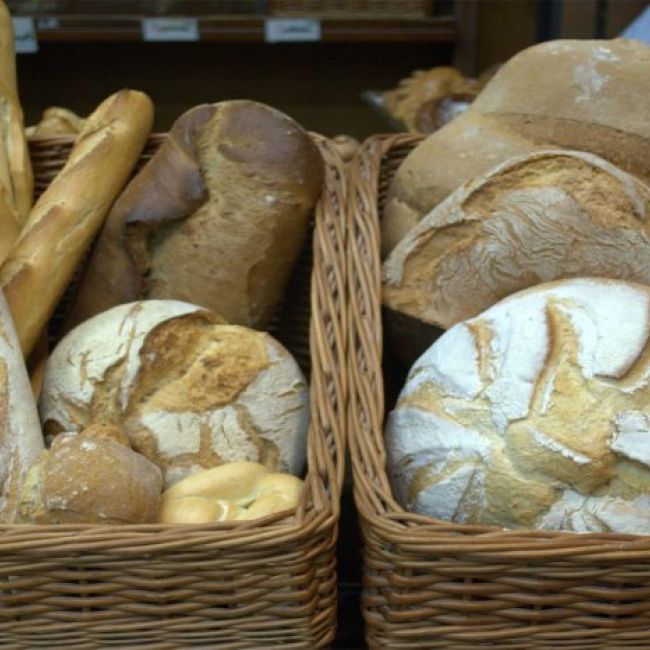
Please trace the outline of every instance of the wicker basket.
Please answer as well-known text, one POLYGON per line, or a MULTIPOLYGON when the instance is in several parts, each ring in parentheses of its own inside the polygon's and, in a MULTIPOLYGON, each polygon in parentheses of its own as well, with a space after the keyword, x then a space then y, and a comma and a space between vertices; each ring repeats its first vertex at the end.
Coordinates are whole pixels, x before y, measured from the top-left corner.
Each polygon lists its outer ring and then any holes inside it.
POLYGON ((329 16, 336 17, 361 16, 374 17, 379 16, 401 18, 420 18, 431 14, 433 4, 432 0, 270 0, 271 13, 276 15, 283 14, 314 16, 329 16))
POLYGON ((391 178, 402 159, 423 136, 397 135, 372 137, 363 144, 350 172, 348 256, 350 291, 350 403, 349 438, 355 486, 355 498, 363 531, 365 569, 363 603, 367 639, 371 648, 452 648, 457 650, 484 647, 518 649, 650 648, 650 537, 628 535, 511 531, 483 526, 457 525, 406 512, 394 501, 385 469, 386 454, 383 437, 385 392, 382 371, 382 333, 380 311, 380 269, 378 216, 391 178))
MULTIPOLYGON (((206 648, 314 648, 326 645, 334 638, 336 623, 336 585, 335 552, 344 456, 347 380, 345 376, 346 333, 343 208, 345 185, 342 164, 331 144, 322 137, 314 136, 326 162, 326 186, 315 211, 311 284, 311 322, 307 325, 311 350, 311 419, 308 443, 308 467, 302 501, 294 512, 275 515, 256 522, 186 526, 141 525, 125 526, 0 526, 0 573, 1 579, 0 646, 15 648, 63 647, 67 649, 144 647, 151 649, 199 647, 206 648)), ((42 189, 66 159, 72 140, 60 138, 31 142, 37 188, 42 189)), ((297 314, 310 312, 295 296, 289 305, 297 314)), ((149 154, 160 141, 159 137, 151 139, 149 154)), ((300 349, 303 336, 296 338, 300 349)))

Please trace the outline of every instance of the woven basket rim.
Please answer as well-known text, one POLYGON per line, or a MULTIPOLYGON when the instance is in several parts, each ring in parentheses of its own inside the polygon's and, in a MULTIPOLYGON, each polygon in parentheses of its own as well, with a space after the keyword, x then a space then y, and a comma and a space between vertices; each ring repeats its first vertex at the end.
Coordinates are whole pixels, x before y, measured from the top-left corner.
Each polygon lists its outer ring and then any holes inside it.
MULTIPOLYGON (((94 550, 122 556, 179 549, 183 550, 195 546, 229 549, 240 547, 265 549, 315 536, 334 527, 340 515, 340 496, 344 479, 346 438, 344 425, 348 385, 345 364, 347 353, 347 321, 345 301, 346 284, 344 254, 345 167, 333 143, 321 134, 310 133, 325 162, 325 179, 323 190, 315 209, 315 224, 312 245, 314 253, 311 283, 309 338, 311 363, 310 390, 310 415, 303 495, 299 507, 256 520, 195 525, 135 524, 128 525, 82 524, 35 525, 25 524, 0 524, 0 551, 7 553, 37 553, 65 546, 66 552, 94 550), (341 413, 338 419, 330 406, 333 390, 341 413)), ((57 146, 70 147, 76 139, 76 135, 38 136, 27 138, 34 157, 57 146)), ((147 147, 158 145, 168 136, 163 132, 154 132, 149 136, 147 147)))
POLYGON ((383 437, 384 409, 384 383, 382 371, 381 273, 378 192, 382 162, 398 147, 412 147, 424 139, 425 134, 375 134, 364 141, 350 165, 347 219, 348 227, 349 328, 350 332, 348 369, 350 374, 349 425, 348 437, 354 483, 355 504, 363 523, 372 533, 372 537, 405 548, 414 553, 489 558, 514 562, 520 561, 569 559, 573 562, 643 562, 650 559, 650 536, 612 533, 582 533, 500 528, 496 526, 457 524, 406 511, 394 499, 385 467, 386 453, 383 437))

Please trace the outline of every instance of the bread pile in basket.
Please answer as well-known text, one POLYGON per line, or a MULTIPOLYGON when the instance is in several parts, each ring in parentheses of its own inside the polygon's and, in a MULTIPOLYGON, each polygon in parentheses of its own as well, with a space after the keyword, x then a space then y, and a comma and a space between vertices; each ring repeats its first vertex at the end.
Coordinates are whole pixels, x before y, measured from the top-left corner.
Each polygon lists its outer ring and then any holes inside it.
POLYGON ((650 533, 650 176, 650 123, 645 112, 650 86, 650 47, 636 40, 554 41, 530 47, 502 66, 464 113, 422 141, 405 159, 392 179, 382 217, 383 301, 388 348, 410 371, 386 425, 387 465, 395 496, 406 509, 454 522, 552 530, 636 533, 650 533))

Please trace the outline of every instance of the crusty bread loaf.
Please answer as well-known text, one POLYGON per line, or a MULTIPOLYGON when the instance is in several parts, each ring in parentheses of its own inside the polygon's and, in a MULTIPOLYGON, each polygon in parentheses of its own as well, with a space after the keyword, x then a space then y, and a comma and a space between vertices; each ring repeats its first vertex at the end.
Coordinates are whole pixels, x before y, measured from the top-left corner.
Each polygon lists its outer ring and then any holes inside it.
POLYGON ((0 0, 0 100, 2 104, 0 115, 0 262, 5 259, 18 236, 32 206, 33 198, 33 179, 30 159, 23 122, 23 114, 19 100, 16 75, 15 58, 14 33, 11 17, 5 3, 0 0))
POLYGON ((381 240, 382 256, 387 256, 404 236, 433 208, 463 183, 487 172, 493 167, 513 157, 532 152, 537 148, 530 140, 504 127, 493 118, 480 115, 468 111, 426 139, 411 152, 400 166, 390 185, 381 225, 381 240))
POLYGON ((550 150, 538 152, 512 159, 461 187, 418 223, 393 250, 383 265, 383 301, 387 307, 424 323, 445 329, 462 320, 473 317, 507 295, 538 283, 560 278, 590 276, 626 279, 650 285, 650 187, 602 159, 586 153, 550 150))
POLYGON ((650 47, 639 41, 618 39, 607 41, 572 40, 544 42, 522 51, 501 67, 465 113, 429 137, 410 154, 396 173, 390 188, 384 215, 384 231, 390 239, 383 246, 384 253, 395 245, 395 221, 416 222, 462 183, 515 155, 523 154, 540 146, 574 149, 596 154, 650 183, 650 160, 647 155, 650 139, 650 126, 645 109, 650 99, 650 47))
POLYGON ((10 307, 24 354, 28 356, 49 319, 81 260, 101 226, 113 202, 125 184, 147 139, 153 121, 153 107, 148 97, 140 92, 123 90, 103 101, 88 119, 63 169, 41 196, 31 212, 18 241, 0 269, 0 282, 10 307))
POLYGON ((29 469, 44 448, 43 438, 33 395, 18 340, 6 301, 0 292, 0 421, 2 425, 0 431, 0 523, 12 523, 16 512, 21 486, 29 469))
POLYGON ((509 297, 473 319, 458 324, 443 335, 414 365, 397 405, 387 420, 388 468, 396 498, 409 509, 440 519, 505 527, 650 534, 650 351, 647 344, 650 327, 650 289, 645 286, 605 279, 575 279, 540 285, 509 297))
POLYGON ((300 498, 303 482, 298 478, 290 474, 270 472, 268 468, 258 463, 239 462, 226 464, 192 475, 175 484, 163 493, 161 505, 160 518, 161 523, 206 523, 220 521, 254 519, 278 512, 295 508, 300 498))
POLYGON ((166 487, 192 473, 224 463, 247 460, 261 463, 273 470, 300 473, 304 464, 308 415, 308 393, 305 378, 289 353, 267 334, 238 326, 224 325, 220 316, 196 306, 175 301, 150 300, 117 306, 82 323, 63 338, 50 356, 39 403, 44 429, 48 435, 81 430, 93 423, 113 423, 126 431, 134 448, 162 468, 166 487))
POLYGON ((143 298, 178 299, 201 305, 222 314, 230 323, 262 328, 266 327, 282 294, 307 232, 310 213, 321 191, 324 171, 320 153, 309 135, 286 115, 267 106, 244 100, 196 107, 179 118, 159 151, 123 193, 109 216, 70 313, 70 326, 114 305, 143 298))
POLYGON ((29 137, 46 137, 64 135, 76 135, 82 131, 85 124, 85 120, 72 111, 62 107, 53 106, 46 109, 43 113, 41 119, 37 124, 27 127, 26 132, 29 137))
POLYGON ((63 434, 57 437, 49 450, 44 452, 30 470, 22 489, 17 523, 48 524, 73 523, 95 523, 118 524, 153 523, 157 521, 162 487, 161 469, 147 459, 109 436, 81 433, 77 434, 63 434))

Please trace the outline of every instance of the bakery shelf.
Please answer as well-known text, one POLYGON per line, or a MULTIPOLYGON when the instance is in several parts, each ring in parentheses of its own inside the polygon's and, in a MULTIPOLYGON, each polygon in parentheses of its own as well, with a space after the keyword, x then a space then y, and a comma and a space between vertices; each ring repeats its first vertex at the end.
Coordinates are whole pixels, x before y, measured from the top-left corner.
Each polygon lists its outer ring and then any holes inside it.
MULTIPOLYGON (((36 35, 40 42, 127 41, 142 41, 142 18, 191 16, 197 19, 200 41, 265 42, 265 22, 270 16, 264 13, 265 3, 257 1, 238 3, 233 0, 217 2, 127 2, 106 0, 89 2, 66 2, 62 0, 11 0, 7 3, 14 16, 31 16, 34 20, 36 35)), ((327 42, 393 42, 454 43, 457 38, 456 20, 450 15, 404 17, 372 14, 364 16, 313 16, 320 20, 321 33, 320 40, 327 42)))

